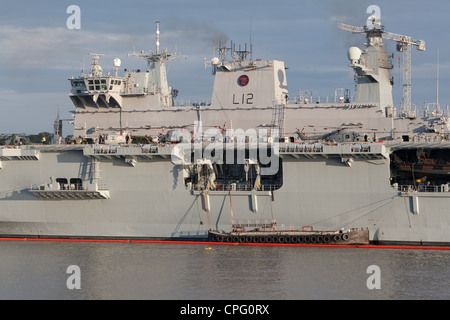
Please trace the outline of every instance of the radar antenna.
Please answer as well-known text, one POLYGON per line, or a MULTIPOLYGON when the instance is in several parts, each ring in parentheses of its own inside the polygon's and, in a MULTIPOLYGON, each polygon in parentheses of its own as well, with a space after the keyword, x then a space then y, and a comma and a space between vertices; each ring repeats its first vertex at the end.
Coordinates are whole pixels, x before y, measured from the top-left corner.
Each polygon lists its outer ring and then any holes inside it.
POLYGON ((89 55, 93 56, 93 60, 91 66, 92 64, 91 70, 92 76, 97 77, 101 77, 102 75, 103 70, 99 63, 98 64, 99 58, 100 56, 104 56, 104 54, 93 53, 89 53, 89 55))
POLYGON ((128 53, 128 56, 136 56, 141 58, 147 61, 149 67, 154 63, 158 62, 162 62, 174 59, 178 56, 174 51, 170 52, 169 53, 167 49, 162 50, 161 54, 160 51, 160 43, 159 39, 160 31, 159 24, 160 22, 161 21, 157 20, 153 22, 156 23, 156 53, 153 53, 150 51, 147 53, 143 51, 139 52, 141 53, 136 53, 136 50, 134 49, 133 53, 128 53))
POLYGON ((235 43, 232 42, 234 41, 230 41, 230 47, 224 46, 222 46, 220 40, 219 42, 219 47, 216 49, 220 58, 221 63, 222 62, 226 61, 226 56, 229 51, 231 51, 231 57, 233 58, 233 62, 236 62, 245 61, 249 54, 251 58, 252 56, 252 46, 250 43, 250 51, 247 50, 247 43, 245 43, 244 48, 244 50, 241 49, 241 45, 238 46, 239 50, 235 50, 235 43))
POLYGON ((234 48, 233 48, 235 56, 236 54, 237 56, 238 61, 242 61, 246 60, 248 55, 250 54, 251 56, 251 51, 247 51, 247 43, 245 43, 245 47, 244 50, 241 50, 241 45, 239 45, 239 50, 234 50, 234 48))
POLYGON ((219 42, 219 47, 217 48, 218 54, 220 58, 220 61, 223 62, 226 60, 226 55, 228 51, 232 50, 232 42, 230 48, 226 47, 226 43, 224 47, 222 47, 221 42, 220 40, 219 42))

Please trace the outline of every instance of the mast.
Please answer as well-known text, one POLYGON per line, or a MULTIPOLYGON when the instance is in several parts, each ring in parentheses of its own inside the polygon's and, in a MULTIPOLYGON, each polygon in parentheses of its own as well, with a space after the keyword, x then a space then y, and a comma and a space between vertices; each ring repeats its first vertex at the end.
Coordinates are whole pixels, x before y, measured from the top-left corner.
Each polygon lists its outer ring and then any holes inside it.
POLYGON ((170 106, 173 104, 174 94, 171 87, 169 87, 167 80, 167 75, 165 66, 165 62, 175 58, 179 55, 173 52, 170 52, 166 49, 160 51, 160 30, 159 26, 160 20, 153 21, 156 25, 156 52, 154 53, 150 51, 146 52, 145 51, 129 53, 128 56, 136 56, 147 61, 149 75, 148 88, 154 88, 154 92, 161 94, 162 104, 165 106, 170 106))
POLYGON ((160 33, 159 26, 159 22, 161 21, 157 20, 153 22, 156 23, 156 54, 159 54, 159 46, 160 44, 159 39, 160 33))
POLYGON ((437 50, 437 88, 436 107, 439 108, 439 47, 437 50))
POLYGON ((416 117, 411 111, 411 47, 415 46, 418 51, 425 51, 425 42, 422 40, 416 40, 409 36, 397 34, 385 31, 383 26, 381 24, 380 17, 373 15, 368 18, 372 25, 368 26, 360 27, 339 23, 337 28, 357 34, 366 34, 369 46, 376 46, 381 47, 383 38, 397 42, 397 52, 403 52, 403 97, 401 115, 408 117, 416 117))

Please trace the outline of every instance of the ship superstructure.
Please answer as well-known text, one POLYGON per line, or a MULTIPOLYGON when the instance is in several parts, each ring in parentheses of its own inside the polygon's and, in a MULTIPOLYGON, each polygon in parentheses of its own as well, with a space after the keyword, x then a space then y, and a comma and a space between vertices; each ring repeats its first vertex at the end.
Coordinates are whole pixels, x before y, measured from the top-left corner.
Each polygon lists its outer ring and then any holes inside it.
POLYGON ((352 99, 349 89, 337 88, 334 97, 318 99, 313 97, 309 90, 299 90, 296 98, 289 97, 285 65, 283 61, 247 58, 253 54, 245 48, 236 50, 235 45, 217 47, 218 56, 210 60, 214 78, 214 85, 210 103, 180 106, 173 103, 179 91, 169 87, 165 63, 175 55, 165 49, 159 52, 159 21, 157 21, 157 53, 135 52, 131 54, 147 61, 147 70, 125 71, 123 78, 116 75, 121 60, 114 59, 115 75, 103 75, 98 54, 93 54, 91 73, 70 79, 73 89, 69 95, 75 106, 75 122, 74 135, 89 138, 126 131, 133 135, 158 137, 164 130, 179 129, 193 131, 194 121, 202 121, 204 127, 221 127, 227 125, 222 129, 277 128, 283 137, 289 137, 326 135, 335 130, 350 130, 372 139, 392 140, 425 136, 432 130, 444 134, 450 129, 448 116, 437 105, 421 118, 411 107, 411 67, 404 63, 404 97, 399 112, 395 107, 392 96, 393 78, 390 73, 393 67, 392 56, 388 56, 384 48, 383 39, 395 40, 399 51, 403 51, 410 64, 411 46, 415 46, 420 50, 425 50, 425 41, 384 31, 379 17, 371 16, 369 26, 361 27, 339 24, 339 28, 353 32, 366 34, 366 48, 350 47, 348 53, 351 68, 355 70, 356 94, 352 99))
POLYGON ((383 47, 384 31, 379 20, 374 20, 371 26, 352 30, 367 33, 367 43, 364 50, 352 46, 349 51, 350 67, 355 70, 357 86, 354 99, 346 88, 338 88, 333 98, 317 101, 308 90, 300 90, 297 98, 289 97, 284 61, 253 59, 250 51, 219 46, 218 53, 210 62, 214 77, 214 86, 210 104, 177 106, 174 102, 177 92, 169 86, 164 64, 174 55, 159 48, 159 23, 157 23, 157 53, 132 53, 148 62, 146 70, 126 71, 123 76, 118 76, 119 60, 114 61, 115 73, 104 75, 100 62, 101 54, 94 54, 90 73, 69 79, 73 90, 68 94, 75 106, 74 135, 88 144, 13 147, 0 149, 0 235, 16 236, 167 238, 206 238, 210 230, 229 232, 236 226, 262 228, 270 224, 282 230, 293 230, 293 226, 314 226, 315 230, 367 228, 371 242, 450 244, 450 218, 446 210, 450 202, 450 144, 448 140, 448 116, 436 108, 420 117, 412 113, 397 112, 392 99, 392 64, 383 47), (146 137, 139 143, 130 143, 129 135, 146 137))
POLYGON ((153 112, 173 106, 173 102, 177 92, 168 85, 165 63, 175 56, 166 49, 159 51, 159 22, 157 22, 157 33, 158 37, 156 53, 142 51, 138 53, 134 52, 129 54, 141 58, 147 62, 147 70, 125 70, 123 77, 118 75, 118 68, 122 65, 119 58, 114 59, 113 64, 115 71, 113 75, 109 73, 104 74, 98 59, 104 54, 90 53, 93 57, 91 71, 87 74, 70 78, 72 89, 69 96, 75 106, 74 136, 88 137, 97 136, 101 133, 106 134, 117 134, 123 131, 125 126, 128 130, 142 130, 149 129, 150 125, 146 120, 153 117, 153 112))

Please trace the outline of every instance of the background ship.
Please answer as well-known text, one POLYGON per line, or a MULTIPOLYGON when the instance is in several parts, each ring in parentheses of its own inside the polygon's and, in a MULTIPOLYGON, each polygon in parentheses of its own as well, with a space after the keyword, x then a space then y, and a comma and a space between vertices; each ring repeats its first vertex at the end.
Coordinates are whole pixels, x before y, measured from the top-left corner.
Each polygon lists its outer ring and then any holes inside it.
POLYGON ((159 49, 158 24, 156 53, 132 53, 147 61, 147 70, 129 70, 119 77, 120 60, 114 60, 115 73, 105 75, 99 61, 102 54, 94 54, 90 73, 69 79, 72 87, 69 96, 74 105, 74 136, 87 144, 61 145, 63 119, 55 120, 55 145, 27 146, 0 149, 0 234, 6 236, 168 238, 206 238, 210 229, 230 231, 235 223, 251 222, 252 226, 276 219, 278 228, 292 231, 292 226, 313 226, 318 230, 368 228, 371 242, 450 244, 449 217, 445 210, 450 202, 448 173, 441 162, 447 161, 449 118, 437 107, 420 117, 410 107, 410 82, 405 74, 403 108, 397 113, 392 100, 392 62, 383 48, 383 38, 398 41, 399 49, 410 53, 411 47, 425 50, 425 43, 406 36, 385 32, 377 16, 371 16, 369 25, 361 28, 340 24, 339 28, 367 35, 365 50, 353 47, 349 51, 350 67, 355 70, 356 94, 353 100, 346 89, 338 89, 332 102, 315 101, 308 92, 302 91, 294 102, 289 98, 284 62, 276 60, 251 60, 251 52, 231 45, 218 48, 218 56, 209 61, 215 76, 211 104, 175 106, 177 91, 168 85, 165 64, 174 54, 159 49), (424 156, 436 166, 424 169, 424 156), (420 188, 425 181, 436 188, 420 188), (276 163, 276 171, 268 170, 276 163))

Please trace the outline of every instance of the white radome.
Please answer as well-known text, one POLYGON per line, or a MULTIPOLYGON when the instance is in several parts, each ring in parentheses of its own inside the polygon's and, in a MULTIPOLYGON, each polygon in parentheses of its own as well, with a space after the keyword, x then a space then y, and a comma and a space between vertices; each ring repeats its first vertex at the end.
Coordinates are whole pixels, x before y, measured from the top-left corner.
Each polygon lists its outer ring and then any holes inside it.
POLYGON ((214 67, 214 65, 218 65, 219 63, 219 59, 216 57, 215 57, 211 59, 211 63, 214 67))
POLYGON ((348 56, 352 64, 354 64, 358 62, 361 56, 362 52, 358 47, 350 47, 348 51, 348 56))
POLYGON ((114 62, 114 67, 120 67, 121 65, 121 60, 119 58, 115 58, 113 64, 114 62))

